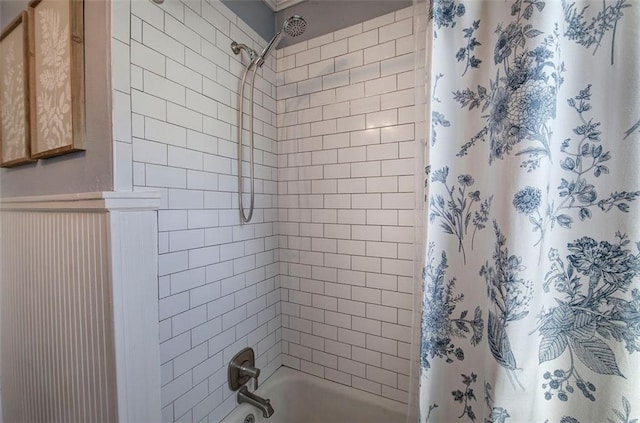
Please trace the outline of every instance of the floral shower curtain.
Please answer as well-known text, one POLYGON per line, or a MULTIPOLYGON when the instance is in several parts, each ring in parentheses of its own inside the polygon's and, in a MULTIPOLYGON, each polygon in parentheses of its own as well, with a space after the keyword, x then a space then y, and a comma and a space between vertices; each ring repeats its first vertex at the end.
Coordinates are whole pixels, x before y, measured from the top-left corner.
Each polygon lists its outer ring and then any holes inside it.
POLYGON ((426 259, 423 272, 423 302, 421 322, 420 404, 421 422, 568 423, 632 423, 640 420, 640 0, 434 0, 426 7, 432 15, 427 32, 426 66, 430 133, 426 147, 426 259))

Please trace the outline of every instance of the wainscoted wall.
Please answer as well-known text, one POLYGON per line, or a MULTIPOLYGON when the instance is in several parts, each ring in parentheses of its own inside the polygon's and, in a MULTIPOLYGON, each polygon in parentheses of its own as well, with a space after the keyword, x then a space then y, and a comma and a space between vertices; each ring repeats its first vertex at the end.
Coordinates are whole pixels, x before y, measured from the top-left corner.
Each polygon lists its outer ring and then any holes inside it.
POLYGON ((4 419, 9 422, 69 422, 158 421, 160 413, 157 307, 155 301, 156 262, 155 211, 158 198, 152 194, 85 193, 69 195, 7 199, 0 201, 0 255, 1 343, 3 389, 2 396, 4 419))
POLYGON ((102 259, 107 254, 108 218, 106 213, 71 213, 61 212, 27 213, 20 211, 2 212, 2 285, 2 363, 4 413, 7 421, 86 421, 107 422, 117 419, 112 324, 112 314, 106 302, 110 295, 108 262, 102 259))
POLYGON ((278 179, 281 261, 283 364, 328 379, 400 401, 407 402, 411 334, 414 224, 414 72, 412 8, 407 8, 279 50, 277 63, 278 159, 278 179))
POLYGON ((227 365, 233 355, 248 345, 255 349, 263 380, 281 365, 281 332, 277 224, 277 169, 275 57, 269 59, 257 77, 255 94, 256 208, 251 224, 240 225, 237 196, 237 96, 243 65, 230 49, 232 39, 260 51, 267 43, 219 1, 184 1, 168 0, 159 5, 147 0, 113 1, 113 32, 112 47, 116 186, 122 190, 153 190, 161 192, 162 200, 158 216, 159 256, 159 307, 163 421, 218 422, 235 407, 236 399, 227 384, 227 365))

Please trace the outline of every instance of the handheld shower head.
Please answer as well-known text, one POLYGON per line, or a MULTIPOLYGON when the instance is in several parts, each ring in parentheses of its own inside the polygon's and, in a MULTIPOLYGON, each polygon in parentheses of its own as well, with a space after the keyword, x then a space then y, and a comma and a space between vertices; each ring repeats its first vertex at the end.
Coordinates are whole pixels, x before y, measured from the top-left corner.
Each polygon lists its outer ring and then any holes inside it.
POLYGON ((285 33, 292 37, 296 37, 301 35, 305 32, 306 28, 306 22, 301 16, 297 15, 293 15, 284 22, 282 29, 285 33))
POLYGON ((272 39, 260 55, 255 62, 258 67, 261 67, 271 50, 277 46, 285 33, 293 38, 302 35, 306 29, 306 22, 300 15, 294 15, 284 21, 281 31, 275 34, 272 39))

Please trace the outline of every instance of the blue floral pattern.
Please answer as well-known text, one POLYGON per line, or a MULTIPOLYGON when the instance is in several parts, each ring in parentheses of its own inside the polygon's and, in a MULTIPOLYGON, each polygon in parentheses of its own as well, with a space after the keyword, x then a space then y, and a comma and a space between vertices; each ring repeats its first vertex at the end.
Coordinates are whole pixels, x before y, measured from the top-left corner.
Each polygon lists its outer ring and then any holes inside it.
MULTIPOLYGON (((431 145, 435 145, 437 138, 437 126, 446 127, 450 127, 451 125, 450 121, 441 113, 434 108, 432 112, 431 126, 432 130, 431 139, 431 145)), ((441 101, 436 95, 439 80, 445 75, 441 74, 437 74, 434 81, 433 85, 431 102, 434 106, 437 103, 441 103, 441 101)))
POLYGON ((573 135, 577 135, 577 139, 565 138, 560 147, 560 152, 564 157, 560 162, 560 168, 567 175, 560 180, 556 199, 549 202, 546 212, 541 213, 541 190, 528 186, 514 194, 513 204, 516 210, 528 216, 534 232, 538 232, 539 237, 533 246, 541 245, 547 232, 557 226, 570 230, 576 216, 582 221, 592 218, 592 210, 599 210, 605 213, 615 209, 626 214, 630 209, 630 203, 640 197, 640 191, 616 191, 603 198, 599 196, 595 182, 591 180, 611 173, 608 164, 612 157, 611 151, 605 150, 602 136, 601 123, 586 115, 591 109, 591 84, 567 101, 568 106, 578 114, 579 123, 572 131, 573 135))
POLYGON ((424 311, 422 317, 422 336, 421 346, 422 368, 430 368, 430 360, 437 358, 444 359, 446 363, 452 363, 456 360, 463 361, 465 356, 463 348, 454 343, 456 338, 466 338, 470 335, 470 342, 474 347, 482 340, 484 324, 480 308, 476 306, 473 316, 469 316, 469 310, 456 311, 457 306, 464 300, 464 294, 456 294, 455 289, 456 279, 446 280, 446 271, 448 267, 446 254, 442 253, 440 262, 436 264, 435 249, 434 245, 429 245, 428 261, 423 271, 423 279, 425 283, 424 294, 424 303, 430 305, 424 311))
POLYGON ((471 225, 473 226, 471 245, 472 249, 476 232, 485 228, 490 211, 492 197, 482 200, 480 191, 471 189, 475 182, 473 177, 467 174, 459 175, 457 179, 458 185, 449 185, 447 181, 449 173, 449 168, 445 167, 434 172, 431 178, 431 182, 439 182, 445 187, 446 196, 436 194, 430 198, 430 211, 429 218, 432 223, 437 219, 445 233, 455 236, 458 241, 458 251, 462 253, 466 263, 465 240, 471 225))
POLYGON ((459 62, 464 61, 465 63, 465 68, 462 74, 463 77, 470 68, 478 68, 482 61, 473 54, 476 47, 481 46, 481 44, 474 35, 475 31, 479 29, 480 25, 480 20, 475 20, 470 27, 463 29, 464 37, 467 41, 465 46, 460 48, 455 56, 459 62))
POLYGON ((455 27, 456 23, 456 18, 464 15, 465 11, 465 7, 463 3, 452 0, 432 0, 432 3, 430 13, 436 28, 440 29, 444 27, 455 27))
POLYGON ((519 191, 514 195, 513 204, 514 208, 519 212, 528 216, 538 211, 539 206, 540 208, 542 194, 540 189, 531 186, 527 186, 519 191))
POLYGON ((517 19, 507 25, 499 24, 496 30, 498 35, 493 54, 493 61, 496 66, 495 78, 487 85, 478 85, 476 90, 468 88, 455 91, 453 98, 460 106, 469 110, 478 109, 485 114, 480 117, 487 123, 470 140, 461 147, 458 156, 464 156, 480 140, 490 139, 489 164, 510 154, 520 142, 530 141, 534 144, 517 151, 515 155, 527 157, 521 165, 530 170, 536 169, 543 158, 551 158, 550 143, 552 132, 549 122, 556 114, 556 95, 564 80, 564 63, 555 64, 554 59, 559 49, 559 34, 557 30, 552 34, 541 38, 544 33, 526 22, 533 18, 534 12, 543 12, 546 2, 534 0, 516 0, 512 6, 511 13, 517 19))
POLYGON ((455 402, 462 404, 462 412, 458 418, 461 419, 466 416, 470 421, 475 421, 477 417, 474 411, 472 401, 477 403, 477 400, 473 386, 477 381, 477 376, 474 372, 469 375, 461 374, 464 391, 459 389, 456 390, 451 393, 455 402))
POLYGON ((431 23, 424 33, 430 37, 427 68, 429 116, 424 116, 430 141, 425 144, 425 254, 421 324, 421 422, 448 423, 455 421, 569 423, 638 423, 635 404, 640 404, 640 184, 640 135, 637 52, 640 47, 640 4, 632 0, 515 0, 495 1, 430 0, 431 23))
POLYGON ((485 403, 490 413, 488 417, 484 419, 484 423, 504 423, 511 417, 507 409, 503 407, 499 407, 495 406, 495 401, 491 393, 493 388, 489 382, 485 382, 485 403))
POLYGON ((612 32, 611 38, 610 57, 611 65, 614 65, 614 58, 616 34, 618 26, 618 22, 624 17, 624 9, 632 7, 628 0, 617 0, 613 2, 602 1, 598 9, 592 8, 599 11, 588 21, 587 15, 591 5, 580 8, 576 2, 570 2, 562 0, 562 4, 566 26, 564 33, 565 37, 587 48, 594 46, 593 55, 595 55, 602 44, 608 31, 612 32))
MULTIPOLYGON (((622 398, 622 409, 612 408, 612 417, 607 418, 607 423, 638 423, 638 419, 631 416, 631 405, 628 399, 624 395, 622 398)), ((580 423, 579 419, 569 416, 565 416, 560 419, 560 423, 580 423)))
POLYGON ((629 354, 640 350, 640 289, 631 289, 631 298, 624 298, 632 283, 640 274, 640 243, 636 245, 638 254, 626 248, 630 243, 626 236, 618 233, 616 242, 596 241, 589 237, 583 237, 567 245, 569 254, 564 262, 556 249, 552 248, 549 253, 551 269, 545 277, 544 289, 548 292, 551 284, 561 297, 556 297, 557 305, 541 312, 538 332, 541 338, 538 354, 540 364, 559 359, 565 352, 569 353, 568 366, 545 373, 544 393, 545 399, 550 400, 555 396, 561 401, 567 401, 569 395, 575 392, 573 385, 589 400, 595 401, 596 385, 587 379, 585 375, 578 372, 579 364, 594 373, 608 375, 622 376, 615 354, 609 344, 613 342, 624 343, 629 354))
POLYGON ((491 353, 498 363, 506 370, 510 382, 515 389, 517 385, 524 390, 524 386, 519 381, 516 374, 518 368, 515 356, 512 349, 507 330, 508 326, 513 322, 523 319, 529 314, 529 305, 533 295, 533 283, 518 276, 527 268, 522 263, 522 258, 515 255, 510 255, 506 243, 506 239, 494 220, 494 228, 496 236, 495 250, 493 256, 493 264, 488 262, 480 268, 480 276, 484 277, 487 287, 487 296, 494 309, 488 312, 487 329, 488 342, 491 353))
POLYGON ((622 398, 622 410, 614 408, 612 410, 614 417, 612 418, 608 418, 608 423, 637 423, 639 419, 631 417, 631 405, 628 399, 624 395, 622 398))

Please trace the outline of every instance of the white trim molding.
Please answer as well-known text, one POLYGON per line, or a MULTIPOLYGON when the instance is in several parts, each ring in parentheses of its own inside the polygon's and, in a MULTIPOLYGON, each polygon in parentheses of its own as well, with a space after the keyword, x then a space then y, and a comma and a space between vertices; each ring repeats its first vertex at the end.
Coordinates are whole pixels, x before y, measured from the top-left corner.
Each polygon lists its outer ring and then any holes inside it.
POLYGON ((160 371, 158 303, 157 212, 149 210, 129 210, 109 211, 113 304, 114 331, 119 422, 161 422, 160 390, 161 386, 160 371))
POLYGON ((278 12, 287 8, 295 5, 304 1, 306 0, 275 0, 277 1, 276 10, 278 12))
POLYGON ((277 0, 263 0, 266 5, 274 11, 277 11, 277 0))
POLYGON ((19 197, 0 198, 0 210, 38 210, 43 211, 47 210, 64 211, 72 210, 77 211, 94 211, 98 212, 120 210, 158 210, 160 203, 160 193, 153 191, 147 192, 97 192, 66 194, 19 197))
POLYGON ((273 11, 278 12, 302 2, 307 0, 263 0, 273 11))

